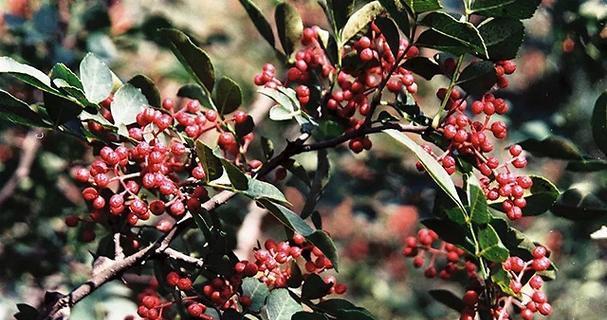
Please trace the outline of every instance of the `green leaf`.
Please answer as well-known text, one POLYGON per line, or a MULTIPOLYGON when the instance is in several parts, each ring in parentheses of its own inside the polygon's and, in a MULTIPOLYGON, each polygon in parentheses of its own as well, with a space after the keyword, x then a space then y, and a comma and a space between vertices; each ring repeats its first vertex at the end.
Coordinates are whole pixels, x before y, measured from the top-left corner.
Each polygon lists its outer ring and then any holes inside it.
POLYGON ((248 188, 242 191, 243 194, 249 197, 254 200, 267 199, 274 202, 278 202, 286 204, 288 202, 284 195, 278 188, 271 184, 266 182, 251 178, 248 181, 248 188))
POLYGON ((408 13, 405 7, 400 0, 379 0, 379 1, 389 14, 396 23, 398 27, 405 35, 409 36, 411 27, 408 13))
POLYGON ((304 220, 291 210, 279 204, 272 203, 271 201, 265 199, 261 199, 257 201, 262 204, 269 212, 285 226, 291 230, 300 234, 307 237, 314 233, 315 230, 310 227, 304 220))
POLYGON ((295 301, 290 295, 288 289, 281 288, 272 290, 267 299, 267 303, 265 307, 265 315, 267 319, 278 320, 290 320, 293 315, 298 312, 303 311, 303 309, 300 304, 295 301))
POLYGON ((316 230, 305 238, 320 249, 323 253, 332 263, 333 267, 335 271, 339 271, 338 260, 338 256, 337 249, 333 241, 326 232, 321 230, 316 230))
POLYGON ((275 18, 279 38, 286 55, 290 55, 294 50, 295 46, 301 38, 303 31, 303 22, 298 12, 293 6, 286 2, 282 2, 276 7, 275 18))
POLYGON ((253 312, 259 312, 264 305, 266 299, 269 294, 269 290, 267 286, 262 282, 255 278, 244 278, 242 285, 243 294, 251 298, 251 304, 247 309, 253 312))
POLYGON ((592 128, 592 132, 594 140, 596 144, 603 153, 607 155, 607 91, 605 91, 597 100, 595 104, 591 122, 592 128))
POLYGON ((85 95, 88 100, 93 103, 98 103, 106 99, 111 93, 113 85, 112 75, 111 71, 106 64, 92 53, 88 53, 80 63, 80 76, 85 95))
POLYGON ((482 250, 480 254, 483 257, 489 260, 490 261, 498 263, 504 262, 509 256, 510 255, 508 249, 502 246, 496 245, 482 250))
POLYGON ((250 18, 258 31, 267 42, 273 47, 275 47, 275 40, 271 25, 266 19, 260 9, 250 0, 240 0, 240 2, 247 12, 250 18))
POLYGON ((68 67, 61 63, 57 63, 59 64, 55 64, 51 70, 50 75, 51 80, 60 79, 64 80, 68 84, 73 87, 83 90, 83 85, 81 81, 68 67))
POLYGON ((51 79, 46 74, 35 68, 25 64, 20 63, 9 57, 0 57, 0 73, 8 73, 20 80, 41 90, 47 92, 58 94, 59 92, 55 89, 51 87, 51 79))
POLYGON ((141 90, 141 91, 146 98, 149 104, 153 106, 160 107, 162 103, 160 93, 156 87, 152 79, 144 75, 137 75, 131 79, 127 82, 135 87, 141 90))
POLYGON ((3 90, 0 90, 0 118, 18 124, 35 127, 47 127, 49 126, 38 113, 33 110, 24 102, 11 95, 11 94, 3 90))
POLYGON ((137 114, 141 112, 148 103, 146 98, 141 91, 132 85, 127 83, 118 89, 114 95, 114 97, 110 107, 114 122, 117 126, 122 124, 125 125, 129 125, 135 123, 137 114))
POLYGON ((531 18, 542 0, 475 0, 470 9, 471 13, 492 17, 507 17, 521 19, 531 18))
POLYGON ((470 204, 470 216, 472 221, 478 224, 490 223, 491 217, 488 211, 487 201, 484 193, 478 186, 474 185, 469 185, 470 191, 469 190, 470 204))
POLYGON ((220 159, 215 156, 212 149, 211 149, 201 141, 197 139, 196 144, 196 152, 199 160, 205 172, 207 182, 215 180, 221 177, 223 172, 223 168, 220 159))
POLYGON ((323 310, 325 310, 329 313, 335 315, 338 311, 343 310, 353 310, 358 308, 355 305, 348 301, 344 299, 327 299, 329 300, 325 300, 318 303, 317 306, 323 310))
POLYGON ((62 125, 69 121, 77 118, 79 114, 83 111, 83 107, 74 101, 70 99, 57 95, 47 92, 43 92, 44 104, 49 117, 52 122, 57 125, 62 125))
POLYGON ((327 295, 329 291, 334 284, 326 283, 319 275, 315 274, 309 274, 305 279, 302 288, 301 298, 306 299, 312 300, 321 298, 327 295))
POLYGON ((443 74, 439 64, 426 57, 414 57, 406 60, 404 64, 404 68, 416 74, 421 76, 427 80, 431 80, 435 75, 443 74))
POLYGON ((450 176, 438 162, 436 159, 429 154, 420 146, 403 133, 395 130, 387 130, 386 133, 412 151, 417 157, 425 169, 439 186, 454 202, 464 213, 466 210, 458 194, 454 184, 450 176))
POLYGON ((479 230, 478 235, 478 239, 481 249, 484 249, 501 244, 501 241, 497 233, 494 228, 490 225, 485 225, 487 226, 482 226, 479 230))
POLYGON ((491 276, 492 281, 499 286, 500 289, 504 292, 512 296, 519 296, 520 294, 515 293, 510 287, 510 283, 512 279, 512 278, 509 272, 504 271, 503 268, 498 268, 498 270, 493 274, 491 276))
POLYGON ((439 236, 443 240, 462 247, 470 251, 470 241, 467 239, 468 231, 458 224, 449 220, 434 218, 429 218, 421 221, 422 224, 428 228, 436 232, 439 236))
POLYGON ((210 93, 213 89, 215 78, 215 71, 212 63, 206 52, 194 44, 188 36, 182 32, 176 29, 160 29, 159 31, 162 36, 170 41, 170 48, 181 63, 190 74, 194 78, 198 84, 205 87, 210 93))
POLYGON ((242 92, 240 86, 236 82, 229 78, 224 76, 218 81, 214 91, 213 98, 218 112, 223 115, 231 113, 237 109, 242 103, 242 92))
POLYGON ((481 256, 493 262, 502 262, 506 260, 509 256, 509 252, 507 248, 503 245, 497 233, 492 225, 486 225, 481 227, 478 233, 478 239, 480 247, 482 250, 480 253, 481 256))
POLYGON ((374 22, 384 36, 386 40, 395 59, 399 57, 398 56, 400 45, 400 36, 398 28, 393 20, 389 18, 383 17, 378 17, 374 22))
POLYGON ((525 150, 537 157, 546 157, 565 160, 581 160, 584 158, 576 145, 568 139, 557 136, 550 136, 542 140, 534 139, 528 139, 517 143, 525 150))
POLYGON ((58 88, 60 92, 66 94, 61 96, 66 98, 71 97, 78 101, 81 105, 85 106, 89 106, 91 104, 86 97, 83 90, 74 86, 70 85, 65 79, 56 78, 52 80, 54 85, 58 88))
POLYGON ((417 14, 430 11, 438 10, 443 8, 439 1, 440 0, 405 0, 406 3, 413 12, 417 14))
POLYGON ((215 109, 215 107, 211 100, 209 94, 200 86, 196 84, 189 84, 181 87, 178 92, 176 96, 183 97, 193 99, 199 101, 201 105, 207 108, 215 109))
POLYGON ((501 60, 509 60, 515 58, 522 43, 524 35, 524 26, 520 20, 509 18, 491 18, 482 22, 478 27, 479 32, 487 47, 489 60, 490 59, 494 61, 501 60))
POLYGON ((362 7, 352 14, 343 28, 341 34, 341 41, 338 47, 342 47, 351 39, 371 22, 378 16, 384 12, 385 10, 378 1, 373 1, 368 3, 362 7))
POLYGON ((270 119, 275 121, 279 121, 290 120, 297 116, 301 114, 299 102, 296 97, 294 89, 288 88, 284 89, 281 91, 277 90, 268 88, 263 88, 257 91, 275 101, 277 105, 271 108, 269 114, 270 119))
POLYGON ((469 94, 479 96, 487 92, 494 86, 497 81, 497 77, 493 63, 488 61, 473 62, 465 68, 460 75, 456 84, 469 94))
POLYGON ((248 177, 237 167, 231 162, 225 159, 220 159, 221 162, 226 172, 233 187, 237 190, 248 190, 248 177))
POLYGON ((466 214, 458 207, 453 207, 446 210, 445 209, 445 213, 450 220, 460 225, 465 225, 467 220, 466 214))
POLYGON ((437 289, 435 290, 430 290, 428 293, 436 300, 446 306, 456 311, 461 312, 465 307, 465 305, 461 298, 460 298, 450 291, 442 289, 437 289))
POLYGON ((432 12, 425 16, 420 23, 430 28, 420 35, 416 43, 419 46, 437 49, 450 52, 457 55, 465 53, 477 54, 483 57, 487 57, 487 49, 479 32, 471 23, 459 21, 453 17, 443 12, 432 12))

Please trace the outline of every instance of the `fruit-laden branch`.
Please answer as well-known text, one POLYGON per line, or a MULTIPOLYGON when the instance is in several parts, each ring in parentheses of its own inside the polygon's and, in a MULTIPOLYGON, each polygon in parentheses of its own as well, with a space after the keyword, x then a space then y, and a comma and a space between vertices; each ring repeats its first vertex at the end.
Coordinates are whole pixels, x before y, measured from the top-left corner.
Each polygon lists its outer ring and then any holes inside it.
MULTIPOLYGON (((140 265, 151 257, 161 254, 165 254, 172 241, 183 231, 190 227, 193 221, 191 214, 187 213, 184 218, 174 225, 169 232, 160 237, 157 241, 137 252, 121 260, 111 260, 99 266, 98 270, 93 270, 94 275, 87 281, 76 288, 66 295, 62 295, 52 301, 46 301, 37 319, 49 319, 56 320, 69 318, 70 310, 73 306, 106 283, 119 277, 131 268, 140 265)), ((375 127, 364 127, 332 139, 310 144, 304 144, 311 137, 306 132, 293 141, 290 141, 283 151, 261 168, 256 176, 263 177, 291 157, 300 153, 334 147, 349 140, 390 129, 394 129, 403 132, 409 132, 420 133, 425 131, 428 127, 391 123, 375 127)), ((226 190, 215 195, 209 200, 202 204, 202 208, 210 212, 229 201, 236 193, 226 190)), ((172 250, 168 252, 174 255, 175 251, 172 250)))

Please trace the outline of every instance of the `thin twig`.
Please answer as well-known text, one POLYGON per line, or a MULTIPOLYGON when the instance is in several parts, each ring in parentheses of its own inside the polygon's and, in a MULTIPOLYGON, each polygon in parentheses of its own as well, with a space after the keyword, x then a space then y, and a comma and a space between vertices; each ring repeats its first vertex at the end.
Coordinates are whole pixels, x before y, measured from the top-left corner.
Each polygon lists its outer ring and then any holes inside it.
POLYGON ((35 158, 37 151, 40 146, 40 141, 39 137, 42 132, 40 129, 36 129, 29 132, 22 142, 21 149, 22 150, 18 166, 11 177, 6 183, 0 191, 0 207, 10 198, 21 181, 29 176, 30 170, 35 158))

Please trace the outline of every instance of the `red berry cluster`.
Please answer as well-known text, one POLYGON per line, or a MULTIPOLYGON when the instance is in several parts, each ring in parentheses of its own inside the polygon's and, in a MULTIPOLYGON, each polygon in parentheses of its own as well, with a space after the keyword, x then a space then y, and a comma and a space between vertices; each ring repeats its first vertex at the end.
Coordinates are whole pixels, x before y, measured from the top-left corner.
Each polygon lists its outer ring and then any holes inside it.
MULTIPOLYGON (((507 125, 501 121, 490 121, 493 115, 502 115, 508 112, 509 106, 502 98, 496 98, 492 93, 487 93, 479 100, 473 102, 470 107, 471 115, 476 116, 476 120, 465 114, 468 105, 460 90, 453 89, 446 101, 447 115, 439 130, 449 144, 446 151, 440 156, 435 156, 450 175, 456 171, 456 157, 463 156, 473 159, 473 163, 482 176, 479 180, 488 199, 494 201, 503 198, 503 210, 511 220, 522 218, 522 209, 527 205, 523 196, 526 190, 532 186, 532 181, 528 176, 512 174, 510 166, 517 169, 521 169, 527 166, 527 160, 522 154, 522 148, 518 145, 514 145, 509 148, 511 158, 503 163, 497 158, 489 155, 494 149, 494 145, 490 138, 489 133, 497 139, 504 139, 507 135, 507 125)), ((497 63, 495 69, 499 80, 498 87, 503 88, 507 86, 505 75, 511 74, 517 69, 513 61, 502 61, 497 63)), ((437 90, 437 97, 442 100, 446 98, 448 91, 445 87, 437 90)), ((445 63, 445 69, 449 69, 454 63, 448 59, 445 63)), ((428 146, 423 147, 432 154, 432 149, 428 146)), ((423 169, 420 163, 418 169, 423 169)))
POLYGON ((461 249, 452 244, 440 240, 437 234, 433 230, 427 229, 420 229, 417 234, 417 237, 407 237, 405 241, 405 246, 402 252, 404 256, 413 258, 413 266, 416 268, 422 268, 426 263, 426 256, 429 256, 429 262, 425 270, 424 275, 428 278, 433 278, 438 275, 441 279, 450 279, 454 273, 461 269, 465 269, 470 277, 476 277, 476 265, 472 262, 464 260, 465 252, 461 249), (440 257, 444 257, 446 262, 440 271, 437 270, 437 261, 440 257))
POLYGON ((144 319, 155 320, 163 319, 162 314, 166 305, 162 303, 160 298, 155 292, 149 291, 141 294, 137 310, 137 314, 144 319))
MULTIPOLYGON (((416 47, 410 46, 406 39, 401 40, 397 58, 393 53, 384 36, 376 25, 372 23, 368 35, 361 37, 348 46, 344 54, 344 59, 352 59, 351 67, 344 67, 336 74, 336 69, 328 59, 322 46, 319 41, 318 27, 306 28, 303 33, 301 42, 304 47, 295 54, 295 63, 287 72, 287 80, 285 84, 276 78, 276 69, 271 65, 264 65, 262 72, 255 77, 255 83, 260 86, 273 87, 293 85, 298 100, 305 109, 314 115, 321 115, 327 112, 337 117, 339 121, 349 130, 358 129, 364 123, 364 119, 372 112, 369 98, 383 83, 389 91, 397 94, 402 91, 417 93, 417 85, 413 76, 409 71, 396 65, 402 58, 416 56, 419 52, 416 47), (311 88, 317 78, 336 81, 338 86, 327 91, 326 110, 308 110, 317 105, 311 106, 311 88)), ((372 144, 368 137, 360 137, 350 141, 349 146, 352 151, 358 153, 371 148, 372 144)))
MULTIPOLYGON (((310 243, 308 243, 302 235, 294 235, 291 243, 285 241, 277 243, 271 239, 264 242, 264 249, 259 249, 255 251, 254 255, 259 272, 258 278, 271 287, 285 287, 292 273, 290 262, 302 257, 306 260, 305 265, 305 270, 309 273, 319 273, 325 270, 332 269, 332 263, 322 252, 322 251, 310 243)), ((343 285, 338 285, 334 281, 335 287, 344 288, 343 285)), ((335 289, 336 293, 343 291, 335 289)))
MULTIPOLYGON (((186 137, 197 139, 203 134, 212 130, 220 133, 217 142, 227 157, 239 163, 240 152, 245 153, 253 137, 252 132, 238 141, 230 128, 230 122, 237 126, 248 121, 248 115, 241 111, 234 112, 233 117, 225 119, 212 109, 203 109, 197 100, 184 101, 179 109, 173 99, 163 99, 162 108, 147 107, 136 115, 136 123, 128 127, 129 140, 117 145, 103 147, 96 158, 88 168, 79 167, 73 170, 75 180, 88 185, 82 192, 84 198, 88 203, 91 210, 90 219, 82 219, 75 216, 68 216, 65 221, 68 226, 73 227, 81 220, 95 222, 116 221, 123 218, 130 225, 135 226, 141 221, 148 221, 153 214, 159 216, 166 213, 176 219, 182 217, 187 209, 194 210, 200 207, 201 202, 208 200, 208 192, 199 182, 205 178, 205 172, 201 164, 196 162, 190 146, 184 142, 186 137)), ((113 121, 109 108, 111 97, 102 103, 102 113, 108 121, 113 121)), ((87 225, 83 233, 83 240, 90 241, 96 237, 91 227, 87 225)), ((160 219, 157 225, 158 230, 167 231, 172 226, 168 219, 160 219)), ((260 166, 261 162, 257 160, 250 160, 248 168, 254 169, 260 166)))
POLYGON ((230 309, 238 309, 238 304, 239 302, 243 309, 248 307, 251 303, 250 297, 240 294, 239 289, 242 284, 242 277, 246 274, 242 273, 237 273, 228 280, 218 277, 213 279, 203 286, 203 293, 216 307, 223 310, 230 309))

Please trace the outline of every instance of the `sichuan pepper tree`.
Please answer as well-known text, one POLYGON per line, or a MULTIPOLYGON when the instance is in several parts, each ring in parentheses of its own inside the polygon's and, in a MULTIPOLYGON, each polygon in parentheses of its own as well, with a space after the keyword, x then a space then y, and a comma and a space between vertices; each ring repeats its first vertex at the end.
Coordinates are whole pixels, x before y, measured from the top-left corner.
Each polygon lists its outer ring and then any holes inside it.
POLYGON ((240 0, 255 26, 274 49, 281 67, 266 63, 254 80, 261 93, 276 103, 269 111, 269 120, 290 122, 301 134, 288 138, 283 150, 274 150, 272 141, 255 135, 255 123, 243 107, 241 88, 226 75, 217 76, 209 56, 185 34, 175 29, 157 30, 195 82, 184 86, 172 97, 161 97, 151 80, 141 74, 124 83, 95 55, 86 55, 77 74, 58 63, 48 75, 4 56, 0 61, 0 69, 41 91, 44 100, 31 106, 2 90, 2 118, 20 124, 56 130, 91 143, 97 156, 93 163, 73 168, 73 177, 80 185, 90 211, 64 218, 67 225, 78 229, 84 242, 102 236, 90 279, 68 293, 48 292, 40 309, 21 304, 18 319, 68 319, 71 308, 107 282, 135 272, 152 275, 149 285, 139 291, 137 314, 144 319, 176 318, 225 319, 375 319, 367 310, 335 296, 345 293, 348 287, 325 273, 340 268, 336 248, 314 207, 328 173, 327 151, 345 143, 355 153, 374 151, 369 135, 384 133, 418 158, 418 169, 433 179, 438 189, 432 218, 420 221, 425 227, 407 241, 402 253, 429 278, 448 279, 461 272, 466 292, 457 295, 445 290, 431 290, 430 295, 460 313, 462 319, 532 319, 536 315, 550 316, 552 308, 542 289, 544 281, 554 279, 556 270, 549 258, 550 252, 511 226, 510 221, 549 210, 560 192, 546 179, 525 174, 526 160, 521 145, 511 145, 503 151, 497 144, 508 136, 505 117, 512 107, 498 93, 508 86, 508 76, 517 70, 513 60, 525 34, 521 19, 531 18, 540 0, 506 2, 489 0, 463 1, 463 12, 446 12, 438 0, 374 1, 356 7, 353 1, 319 1, 328 19, 328 31, 316 26, 305 27, 297 11, 285 1, 276 7, 275 16, 279 45, 271 25, 252 1, 240 0), (239 260, 228 243, 224 224, 214 210, 236 197, 247 197, 270 212, 286 228, 284 237, 267 241, 253 250, 251 260, 239 260), (308 184, 310 192, 304 210, 295 213, 277 185, 289 172, 308 184), (437 79, 449 84, 436 92, 436 99, 421 106, 416 96, 421 84, 437 79), (316 153, 318 167, 312 180, 293 157, 303 153, 316 153))

